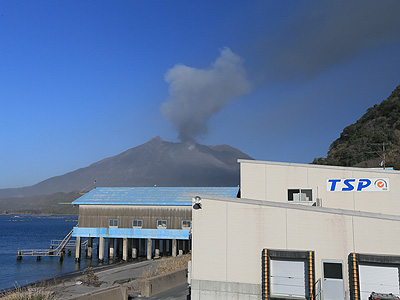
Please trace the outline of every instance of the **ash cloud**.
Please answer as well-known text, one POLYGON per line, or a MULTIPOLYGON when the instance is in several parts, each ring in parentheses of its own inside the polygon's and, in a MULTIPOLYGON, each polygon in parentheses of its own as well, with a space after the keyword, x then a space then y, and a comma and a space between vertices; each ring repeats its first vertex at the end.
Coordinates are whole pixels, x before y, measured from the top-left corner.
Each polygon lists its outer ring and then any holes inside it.
POLYGON ((207 123, 211 117, 237 98, 250 92, 251 88, 251 84, 247 79, 242 59, 228 48, 223 48, 215 62, 207 69, 197 69, 180 64, 176 65, 165 74, 165 80, 169 85, 169 91, 170 97, 167 102, 163 103, 161 107, 161 111, 172 123, 179 131, 179 139, 184 142, 188 141, 192 141, 199 136, 207 133, 207 123))
POLYGON ((297 78, 307 78, 317 75, 334 66, 346 63, 358 55, 381 45, 388 44, 400 40, 400 1, 396 0, 375 1, 369 0, 358 0, 350 1, 346 0, 308 2, 303 6, 295 18, 283 31, 279 33, 279 37, 274 39, 265 39, 253 49, 257 54, 259 65, 261 60, 263 70, 257 70, 262 74, 267 74, 267 80, 273 81, 297 78))

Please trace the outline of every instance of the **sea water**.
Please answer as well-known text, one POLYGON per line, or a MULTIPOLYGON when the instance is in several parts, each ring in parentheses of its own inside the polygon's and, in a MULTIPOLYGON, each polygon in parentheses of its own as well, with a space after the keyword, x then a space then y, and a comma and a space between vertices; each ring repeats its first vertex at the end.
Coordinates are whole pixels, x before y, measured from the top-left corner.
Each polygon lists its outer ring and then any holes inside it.
MULTIPOLYGON (((71 256, 65 255, 61 263, 59 257, 41 257, 41 261, 37 261, 36 256, 28 257, 23 257, 21 261, 17 261, 17 255, 18 249, 49 249, 51 240, 62 240, 72 229, 77 223, 78 216, 42 216, 20 215, 0 215, 0 291, 17 286, 22 286, 39 281, 56 277, 69 273, 82 270, 89 266, 97 266, 98 263, 94 253, 94 258, 89 260, 82 258, 79 264, 75 263, 74 251, 71 256)), ((84 257, 84 252, 80 255, 84 257)))

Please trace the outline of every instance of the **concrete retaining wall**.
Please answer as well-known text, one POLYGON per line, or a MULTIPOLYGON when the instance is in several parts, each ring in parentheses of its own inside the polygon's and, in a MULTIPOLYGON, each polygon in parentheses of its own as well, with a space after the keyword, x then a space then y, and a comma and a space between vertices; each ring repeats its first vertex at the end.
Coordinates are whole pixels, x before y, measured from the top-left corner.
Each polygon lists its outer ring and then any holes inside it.
POLYGON ((114 287, 96 291, 82 295, 72 298, 67 299, 69 300, 111 300, 109 299, 118 300, 128 300, 128 296, 127 287, 119 286, 118 287, 114 287))
POLYGON ((168 273, 150 278, 139 282, 139 286, 142 296, 150 297, 151 296, 172 288, 179 286, 187 282, 187 267, 179 270, 168 273))
POLYGON ((262 296, 261 291, 261 285, 255 284, 249 284, 233 282, 224 282, 216 281, 200 280, 192 279, 191 299, 194 300, 204 299, 215 300, 230 300, 235 299, 257 300, 261 300, 262 296))

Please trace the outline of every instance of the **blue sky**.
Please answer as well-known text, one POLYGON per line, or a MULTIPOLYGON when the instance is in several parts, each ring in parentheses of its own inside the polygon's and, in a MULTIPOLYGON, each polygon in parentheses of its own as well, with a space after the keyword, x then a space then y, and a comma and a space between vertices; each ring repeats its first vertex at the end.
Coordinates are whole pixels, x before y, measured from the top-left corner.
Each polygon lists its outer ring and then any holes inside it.
POLYGON ((144 143, 158 135, 168 141, 179 142, 178 136, 208 145, 228 144, 257 159, 264 160, 307 163, 317 157, 326 156, 330 143, 338 137, 343 128, 356 121, 371 106, 387 98, 400 81, 400 19, 396 14, 400 8, 400 1, 235 1, 182 0, 158 1, 101 1, 41 1, 0 0, 0 188, 25 186, 77 169, 144 143), (193 128, 187 131, 188 120, 193 120, 193 128))

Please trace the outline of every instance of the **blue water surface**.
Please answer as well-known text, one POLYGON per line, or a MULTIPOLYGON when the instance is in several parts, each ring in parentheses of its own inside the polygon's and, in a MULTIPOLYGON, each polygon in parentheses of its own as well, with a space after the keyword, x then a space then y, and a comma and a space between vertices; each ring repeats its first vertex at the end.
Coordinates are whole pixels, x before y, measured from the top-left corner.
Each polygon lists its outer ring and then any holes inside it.
POLYGON ((55 277, 76 271, 82 270, 88 266, 97 266, 98 263, 95 257, 90 260, 82 258, 79 264, 75 263, 74 253, 70 256, 66 255, 62 263, 60 261, 58 257, 42 257, 40 261, 36 261, 36 257, 23 257, 22 261, 17 261, 17 253, 18 249, 49 249, 51 240, 62 240, 71 230, 77 223, 78 216, 41 216, 19 215, 0 215, 0 291, 6 289, 11 288, 17 285, 22 286, 28 284, 55 277))

